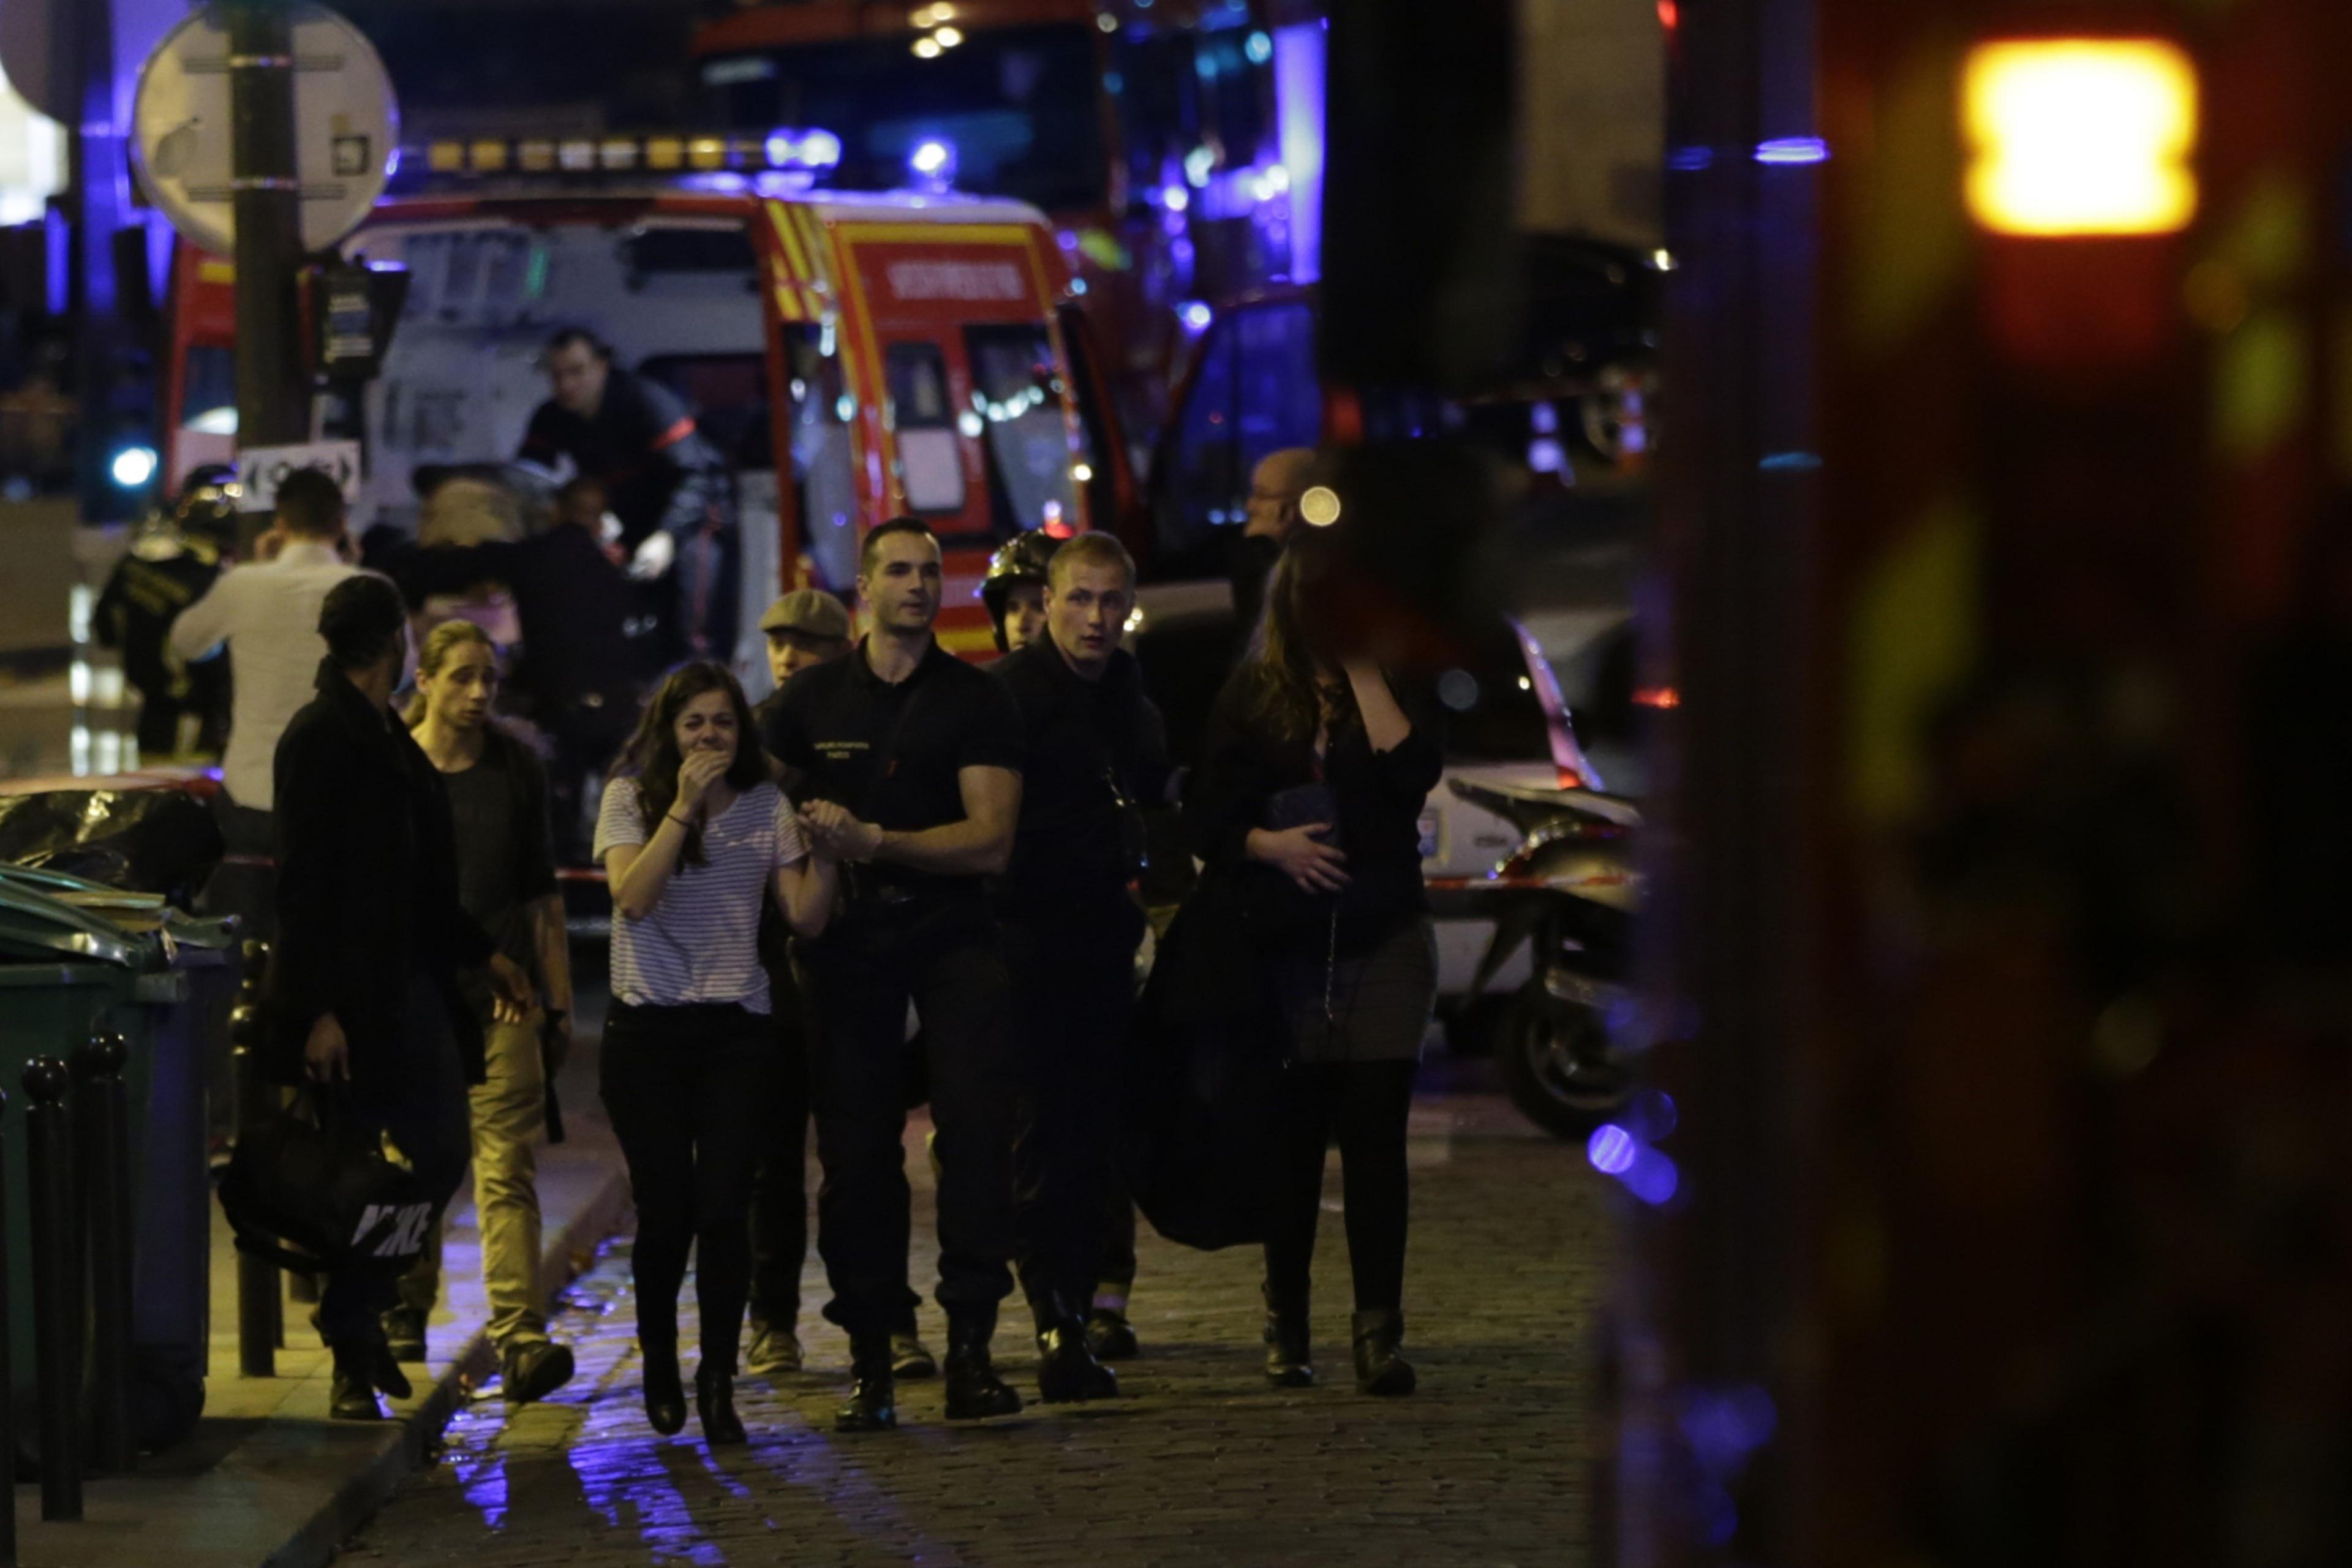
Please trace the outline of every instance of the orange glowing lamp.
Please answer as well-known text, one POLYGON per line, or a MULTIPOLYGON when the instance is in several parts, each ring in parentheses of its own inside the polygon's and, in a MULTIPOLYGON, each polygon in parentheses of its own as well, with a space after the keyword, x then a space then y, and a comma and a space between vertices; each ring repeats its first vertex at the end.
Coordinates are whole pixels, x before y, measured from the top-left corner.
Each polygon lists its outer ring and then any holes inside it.
POLYGON ((2180 47, 2158 38, 2070 38, 1990 41, 1970 49, 1962 74, 1963 122, 1970 152, 1965 195, 1973 217, 1990 232, 2032 237, 2154 236, 2179 231, 2194 217, 2199 190, 2190 164, 2199 134, 2199 89, 2195 68, 2180 47))

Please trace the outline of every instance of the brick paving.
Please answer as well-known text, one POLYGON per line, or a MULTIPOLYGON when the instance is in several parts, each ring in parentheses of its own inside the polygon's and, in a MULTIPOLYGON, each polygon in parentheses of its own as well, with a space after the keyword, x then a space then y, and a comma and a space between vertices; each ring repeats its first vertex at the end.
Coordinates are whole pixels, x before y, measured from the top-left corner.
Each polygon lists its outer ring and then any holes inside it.
MULTIPOLYGON (((845 1377, 846 1341, 815 1315, 824 1291, 812 1258, 802 1328, 811 1363, 806 1376, 740 1385, 751 1446, 711 1454, 692 1419, 678 1438, 657 1438, 643 1419, 623 1239, 572 1289, 557 1331, 580 1352, 580 1377, 553 1402, 513 1414, 490 1398, 458 1415, 440 1460, 411 1481, 338 1563, 488 1568, 591 1568, 609 1564, 921 1564, 960 1568, 1146 1563, 1249 1568, 1437 1564, 1509 1568, 1588 1561, 1595 1425, 1588 1363, 1611 1243, 1607 1191, 1575 1149, 1533 1133, 1495 1096, 1424 1095, 1414 1121, 1415 1216, 1407 1289, 1408 1350, 1422 1372, 1422 1393, 1396 1403, 1359 1397, 1347 1370, 1347 1291, 1336 1152, 1326 1195, 1316 1321, 1321 1388, 1276 1393, 1259 1378, 1255 1255, 1192 1253, 1147 1236, 1134 1313, 1146 1356, 1120 1368, 1128 1395, 1115 1405, 1038 1407, 986 1426, 945 1425, 937 1383, 901 1384, 899 1433, 841 1438, 828 1420, 845 1377)), ((1034 1398, 1033 1353, 1010 1303, 997 1342, 1001 1368, 1034 1398)), ((919 1196, 918 1279, 934 1254, 919 1196)), ((928 1187, 917 1129, 910 1133, 909 1175, 928 1187)), ((923 1328, 938 1345, 944 1327, 928 1306, 923 1328)))

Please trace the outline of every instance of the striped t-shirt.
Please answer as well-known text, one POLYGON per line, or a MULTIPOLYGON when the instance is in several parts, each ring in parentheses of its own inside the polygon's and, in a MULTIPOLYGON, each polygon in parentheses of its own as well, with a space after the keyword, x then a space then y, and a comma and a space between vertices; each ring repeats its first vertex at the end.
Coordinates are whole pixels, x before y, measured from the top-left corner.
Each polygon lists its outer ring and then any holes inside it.
MULTIPOLYGON (((776 786, 763 783, 744 793, 721 815, 703 826, 703 865, 677 865, 652 914, 639 921, 615 913, 612 936, 612 992, 631 1006, 731 1002, 761 1016, 771 1011, 769 981, 757 952, 762 902, 774 870, 801 862, 810 852, 793 808, 776 786)), ((601 864, 611 848, 647 842, 636 781, 621 777, 607 784, 593 841, 593 857, 601 864)))

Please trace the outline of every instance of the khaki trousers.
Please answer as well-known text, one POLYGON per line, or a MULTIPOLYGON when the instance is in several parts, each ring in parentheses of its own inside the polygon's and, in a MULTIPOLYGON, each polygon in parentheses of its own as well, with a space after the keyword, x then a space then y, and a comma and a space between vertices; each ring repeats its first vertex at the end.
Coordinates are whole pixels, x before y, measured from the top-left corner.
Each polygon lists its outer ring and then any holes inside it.
MULTIPOLYGON (((541 1247, 541 1214, 535 1184, 535 1146, 543 1130, 545 1077, 541 1047, 541 1016, 536 1009, 520 1025, 489 1024, 486 1030, 488 1078, 468 1090, 476 1204, 485 1290, 490 1308, 489 1336, 499 1350, 548 1338, 538 1276, 541 1247)), ((438 1294, 442 1247, 438 1235, 399 1287, 403 1305, 429 1312, 438 1294)))

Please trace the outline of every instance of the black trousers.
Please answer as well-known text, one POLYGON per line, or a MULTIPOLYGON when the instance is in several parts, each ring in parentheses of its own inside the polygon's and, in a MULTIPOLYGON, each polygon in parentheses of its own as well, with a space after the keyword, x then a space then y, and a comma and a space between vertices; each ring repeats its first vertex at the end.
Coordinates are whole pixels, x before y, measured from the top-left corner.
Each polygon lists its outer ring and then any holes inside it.
POLYGON ((600 1093, 625 1158, 639 1222, 633 1265, 640 1341, 650 1344, 675 1345, 678 1334, 677 1305, 690 1251, 694 1253, 704 1363, 733 1370, 750 1284, 749 1213, 776 1066, 772 1021, 730 1004, 634 1007, 615 1003, 606 1024, 602 1047, 600 1093))
POLYGON ((1017 1031, 1022 1047, 1023 1090, 1015 1163, 1015 1240, 1021 1283, 1041 1331, 1066 1314, 1085 1314, 1101 1274, 1108 1218, 1126 1195, 1117 1174, 1114 1138, 1120 1111, 1120 1072, 1135 1005, 1134 956, 1142 918, 1129 922, 1114 911, 1108 920, 1079 925, 1009 922, 1006 938, 1015 982, 1017 1031))
POLYGON ((1327 1149, 1336 1138, 1341 1153, 1345 1216, 1356 1310, 1397 1310, 1401 1305, 1408 1212, 1406 1134, 1416 1062, 1408 1059, 1293 1064, 1285 1072, 1281 1113, 1283 1150, 1273 1234, 1265 1245, 1267 1289, 1274 1301, 1302 1307, 1307 1301, 1327 1149))
POLYGON ((819 1246, 834 1294, 824 1315, 854 1334, 893 1331, 904 1325, 918 1299, 908 1288, 909 1189, 904 1167, 907 1072, 903 1045, 909 1000, 919 1016, 939 1166, 940 1302, 953 1320, 990 1322, 1012 1287, 1013 1212, 1012 1148, 1017 1083, 1011 1037, 1010 983, 999 930, 982 899, 958 896, 853 909, 824 939, 794 947, 813 1003, 812 1089, 823 1178, 818 1202, 819 1246))
POLYGON ((776 1003, 776 1068, 771 1079, 768 1118, 760 1140, 760 1158, 751 1212, 751 1269, 750 1310, 757 1321, 790 1329, 799 1315, 802 1266, 809 1245, 805 1163, 811 1112, 806 1031, 794 996, 777 984, 772 970, 772 994, 776 1003))
MULTIPOLYGON (((354 1121, 386 1131, 436 1198, 436 1209, 429 1234, 437 1235, 441 1212, 464 1176, 471 1149, 470 1114, 464 1074, 443 994, 434 981, 420 973, 409 981, 404 1008, 407 1047, 396 1060, 354 1061, 352 1079, 335 1088, 354 1121)), ((319 1327, 327 1344, 363 1345, 382 1341, 381 1314, 397 1303, 398 1271, 362 1263, 324 1275, 320 1296, 319 1327)))

